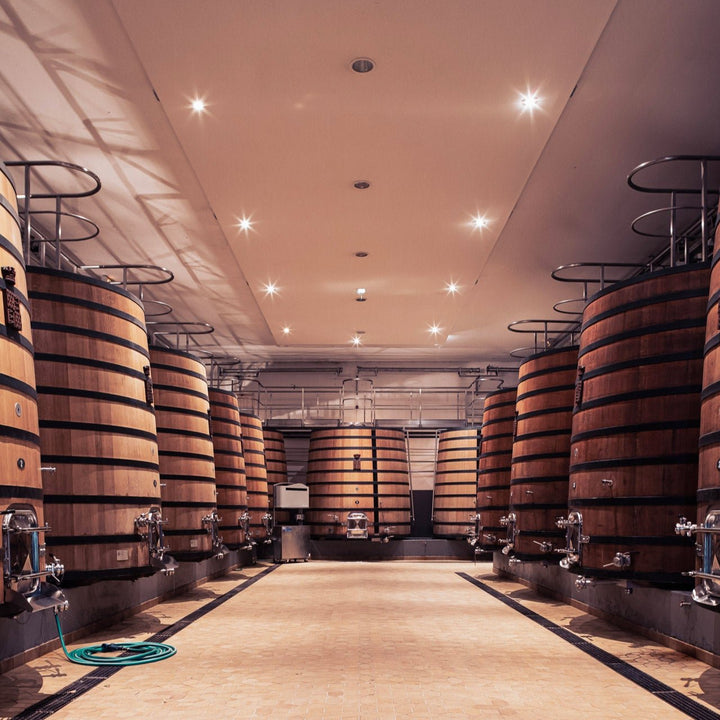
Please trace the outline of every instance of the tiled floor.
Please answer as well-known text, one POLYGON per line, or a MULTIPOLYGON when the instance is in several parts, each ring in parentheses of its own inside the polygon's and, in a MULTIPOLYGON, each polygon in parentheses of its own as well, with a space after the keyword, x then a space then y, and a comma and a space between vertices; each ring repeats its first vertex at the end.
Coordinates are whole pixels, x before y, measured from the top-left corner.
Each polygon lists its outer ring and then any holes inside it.
MULTIPOLYGON (((460 571, 479 579, 714 710, 720 712, 720 671, 639 637, 632 636, 567 605, 543 599, 516 583, 495 578, 489 565, 465 563, 342 563, 316 562, 283 565, 169 639, 179 652, 169 660, 136 668, 124 668, 53 714, 54 720, 147 718, 263 718, 327 720, 331 718, 524 719, 610 720, 614 718, 685 718, 689 717, 457 575, 460 571)), ((0 677, 0 717, 8 718, 91 670, 69 664, 58 651, 0 677)), ((238 570, 225 578, 207 583, 183 598, 167 602, 94 637, 85 638, 79 646, 110 640, 140 640, 177 620, 265 568, 238 570)))

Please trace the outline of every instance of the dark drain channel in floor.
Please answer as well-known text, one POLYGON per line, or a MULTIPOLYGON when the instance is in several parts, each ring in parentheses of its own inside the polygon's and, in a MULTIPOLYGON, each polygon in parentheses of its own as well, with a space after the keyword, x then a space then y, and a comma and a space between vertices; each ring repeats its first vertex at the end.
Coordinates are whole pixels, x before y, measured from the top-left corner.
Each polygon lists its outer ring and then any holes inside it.
MULTIPOLYGON (((74 700, 97 686, 105 680, 124 668, 120 666, 106 666, 97 668, 60 691, 36 703, 14 716, 11 720, 43 720, 66 706, 74 700)), ((189 614, 175 623, 153 635, 146 641, 162 643, 202 617, 206 615, 250 586, 280 566, 273 565, 235 587, 189 614)))
POLYGON ((720 715, 612 654, 596 646, 544 617, 481 581, 463 572, 456 574, 524 616, 552 632, 560 638, 571 644, 629 680, 636 684, 695 720, 720 720, 720 715))

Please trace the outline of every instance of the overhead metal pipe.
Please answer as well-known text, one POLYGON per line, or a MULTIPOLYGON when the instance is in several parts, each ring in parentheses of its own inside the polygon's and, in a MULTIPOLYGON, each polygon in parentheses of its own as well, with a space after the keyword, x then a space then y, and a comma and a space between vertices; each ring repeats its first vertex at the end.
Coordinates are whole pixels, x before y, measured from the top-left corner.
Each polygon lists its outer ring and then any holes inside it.
MULTIPOLYGON (((406 366, 394 367, 390 366, 384 367, 375 367, 357 366, 358 373, 363 372, 370 372, 377 375, 381 372, 400 373, 452 373, 462 377, 481 375, 486 375, 489 371, 481 368, 467 367, 416 367, 406 366)), ((511 368, 509 369, 500 369, 499 371, 517 372, 517 368, 511 368)))

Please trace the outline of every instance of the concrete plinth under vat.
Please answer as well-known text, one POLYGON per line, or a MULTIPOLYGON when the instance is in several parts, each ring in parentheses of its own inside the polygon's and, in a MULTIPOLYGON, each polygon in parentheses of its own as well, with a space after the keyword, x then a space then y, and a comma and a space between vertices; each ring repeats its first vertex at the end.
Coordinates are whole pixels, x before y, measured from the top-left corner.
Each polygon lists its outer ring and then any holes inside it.
MULTIPOLYGON (((63 590, 70 606, 61 615, 63 634, 68 642, 113 624, 161 601, 184 592, 211 578, 222 576, 237 567, 245 567, 254 563, 250 550, 233 550, 220 559, 214 558, 197 562, 181 562, 172 576, 160 573, 130 581, 104 581, 63 590)), ((17 619, 0 618, 0 674, 60 646, 52 609, 19 615, 17 619)))
POLYGON ((626 581, 599 581, 590 587, 578 588, 575 583, 577 575, 563 569, 556 563, 530 562, 511 563, 508 557, 497 551, 493 556, 493 569, 497 574, 511 578, 543 594, 572 605, 624 628, 631 630, 667 646, 693 656, 715 667, 720 667, 720 655, 716 654, 720 641, 720 614, 693 602, 689 591, 663 589, 626 581))
POLYGON ((388 560, 473 560, 474 550, 466 541, 432 538, 419 538, 391 539, 386 542, 368 539, 341 539, 317 539, 310 542, 311 558, 323 560, 369 561, 388 560))

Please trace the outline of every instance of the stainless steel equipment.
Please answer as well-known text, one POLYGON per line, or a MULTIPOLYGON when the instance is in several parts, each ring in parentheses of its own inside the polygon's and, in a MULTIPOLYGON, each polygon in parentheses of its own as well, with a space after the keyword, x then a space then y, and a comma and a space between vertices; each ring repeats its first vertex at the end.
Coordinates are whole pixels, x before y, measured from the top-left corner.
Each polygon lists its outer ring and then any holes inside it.
POLYGON ((359 512, 350 512, 347 517, 347 531, 346 535, 348 539, 367 539, 369 535, 368 528, 368 519, 365 513, 359 512))
POLYGON ((291 561, 300 560, 307 561, 310 557, 310 526, 300 525, 281 525, 273 527, 273 560, 277 563, 285 561, 291 561))
POLYGON ((294 511, 290 513, 290 521, 295 524, 277 524, 273 526, 272 536, 273 542, 273 556, 274 562, 293 561, 300 560, 307 561, 310 557, 310 527, 302 524, 303 518, 302 510, 309 508, 309 487, 300 483, 276 483, 273 490, 274 494, 274 505, 273 514, 279 509, 294 511))

